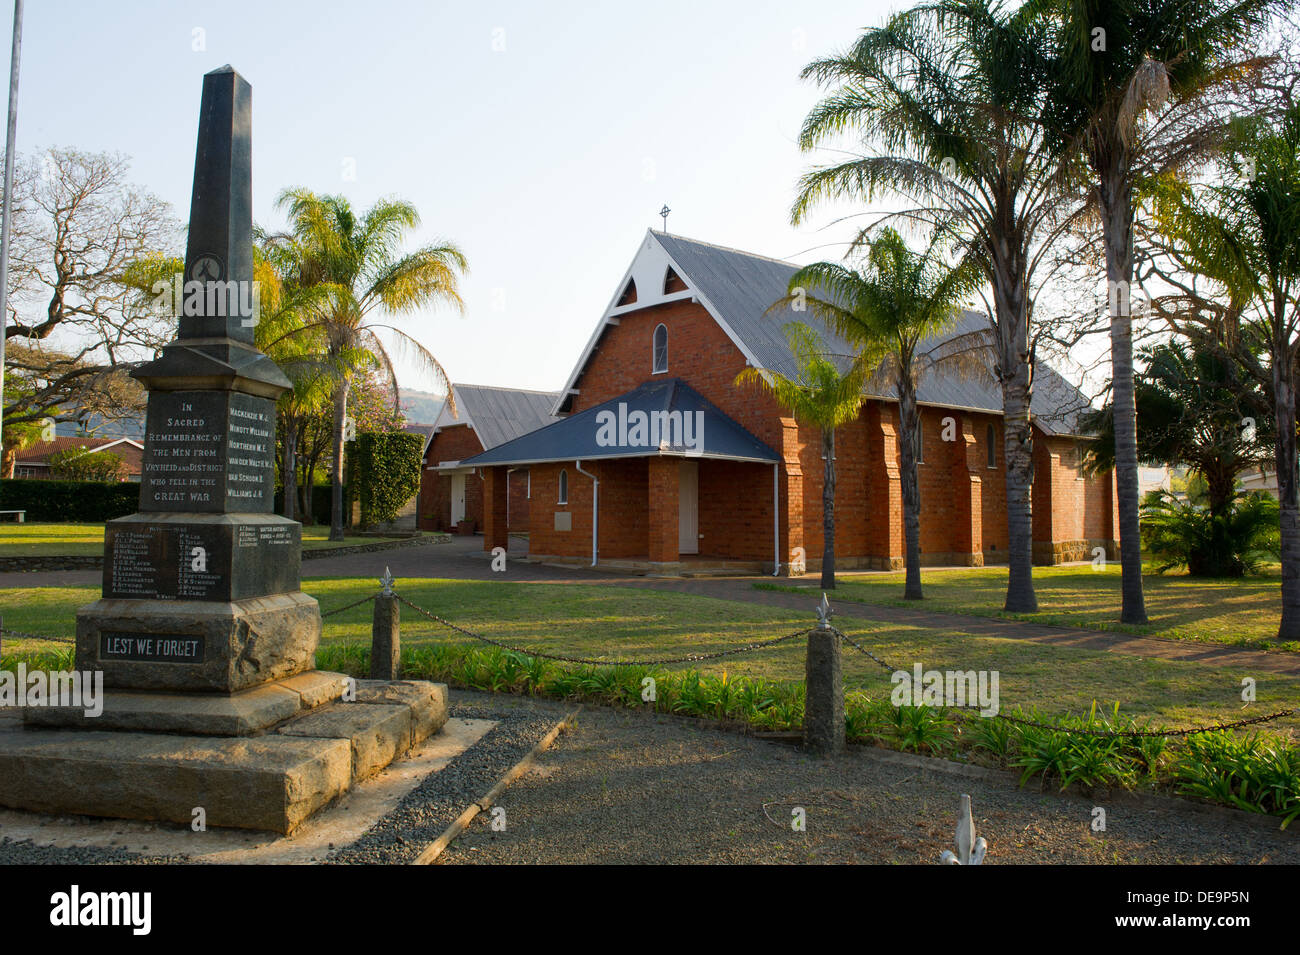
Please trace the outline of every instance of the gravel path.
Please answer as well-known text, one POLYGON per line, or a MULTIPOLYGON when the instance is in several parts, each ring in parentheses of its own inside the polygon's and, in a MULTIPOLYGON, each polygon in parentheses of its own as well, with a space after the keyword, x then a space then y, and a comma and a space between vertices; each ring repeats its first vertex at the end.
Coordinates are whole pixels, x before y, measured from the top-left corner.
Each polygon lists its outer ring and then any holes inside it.
POLYGON ((839 759, 815 760, 791 746, 703 728, 669 717, 588 707, 527 774, 506 790, 499 803, 506 811, 506 831, 493 832, 485 813, 440 858, 443 864, 540 863, 935 863, 941 851, 951 848, 960 793, 971 794, 977 832, 989 840, 988 864, 1025 863, 1300 863, 1300 831, 1278 832, 1269 821, 1242 819, 1174 801, 1093 798, 1018 788, 1012 774, 979 772, 979 779, 898 763, 895 755, 856 747, 839 759), (1106 832, 1091 832, 1094 806, 1106 809, 1106 832), (807 832, 791 831, 792 809, 805 809, 807 832))
MULTIPOLYGON (((492 831, 492 814, 482 813, 439 860, 440 864, 563 863, 932 863, 951 845, 960 793, 970 793, 978 832, 989 840, 988 864, 1025 863, 1279 863, 1300 864, 1300 829, 1279 833, 1272 821, 1171 800, 1059 794, 1017 787, 1015 776, 857 747, 837 759, 814 759, 791 746, 709 728, 687 719, 588 706, 525 776, 515 781, 496 804, 505 810, 505 831, 492 831), (1092 832, 1093 809, 1106 811, 1106 832, 1092 832), (806 832, 792 831, 792 809, 804 809, 806 832)), ((452 698, 452 715, 500 721, 479 743, 427 778, 357 841, 332 853, 334 864, 399 864, 411 861, 469 805, 480 798, 573 707, 559 702, 456 691, 452 698)), ((138 855, 113 847, 52 848, 0 838, 0 864, 101 864, 185 862, 185 858, 138 855)))
POLYGON ((336 851, 328 862, 340 864, 408 864, 474 802, 483 797, 508 770, 521 760, 572 707, 546 701, 455 691, 452 696, 450 716, 464 718, 492 719, 500 722, 479 741, 438 772, 431 774, 388 814, 351 845, 336 851))

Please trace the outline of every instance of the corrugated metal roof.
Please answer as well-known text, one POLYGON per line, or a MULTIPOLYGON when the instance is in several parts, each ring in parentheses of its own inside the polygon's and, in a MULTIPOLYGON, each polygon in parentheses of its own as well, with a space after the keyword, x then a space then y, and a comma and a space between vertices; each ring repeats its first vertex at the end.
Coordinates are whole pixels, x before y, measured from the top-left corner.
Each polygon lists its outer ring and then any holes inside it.
MULTIPOLYGON (((689 284, 701 294, 747 348, 759 366, 788 375, 795 374, 795 363, 782 328, 791 320, 814 325, 832 354, 849 355, 854 351, 847 342, 807 313, 784 307, 768 312, 769 307, 786 295, 789 281, 798 265, 660 232, 654 232, 689 284)), ((921 403, 1002 414, 1001 388, 991 374, 971 376, 940 367, 927 373, 918 384, 918 399, 921 403)), ((1079 390, 1041 361, 1035 371, 1031 409, 1037 425, 1049 434, 1078 434, 1078 415, 1089 408, 1089 402, 1079 390)), ((966 312, 952 330, 921 346, 924 350, 959 335, 989 331, 988 319, 980 313, 966 312)), ((880 397, 894 398, 892 390, 880 397)))
POLYGON ((780 460, 775 452, 678 378, 661 378, 647 382, 624 394, 460 462, 461 466, 512 465, 555 461, 671 455, 775 463, 780 460), (672 436, 682 439, 675 442, 662 440, 658 445, 624 439, 622 432, 614 443, 602 442, 602 424, 610 418, 601 419, 602 412, 612 412, 614 421, 626 421, 637 410, 649 416, 652 412, 681 412, 683 416, 702 413, 702 427, 693 432, 691 445, 684 443, 685 433, 674 432, 672 436))
POLYGON ((489 450, 558 420, 549 413, 557 398, 555 392, 542 392, 463 384, 454 384, 458 408, 471 422, 485 450, 489 450))
POLYGON ((403 432, 416 435, 422 438, 421 457, 427 450, 430 442, 436 429, 434 425, 413 423, 404 425, 402 429, 403 432))

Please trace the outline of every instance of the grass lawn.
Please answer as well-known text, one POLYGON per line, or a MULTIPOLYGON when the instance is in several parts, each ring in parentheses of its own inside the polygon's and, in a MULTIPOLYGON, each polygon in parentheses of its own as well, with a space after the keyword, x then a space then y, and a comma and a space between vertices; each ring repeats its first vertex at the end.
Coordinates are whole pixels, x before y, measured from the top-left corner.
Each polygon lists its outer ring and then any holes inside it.
MULTIPOLYGON (((845 632, 897 667, 909 668, 918 661, 927 669, 998 670, 1002 708, 1036 708, 1046 714, 1085 713, 1092 701, 1121 703, 1121 712, 1175 726, 1262 714, 1300 702, 1300 680, 1225 670, 1195 663, 1166 661, 908 626, 853 621, 845 632), (1241 678, 1254 675, 1258 681, 1258 701, 1246 710, 1240 700, 1241 678)), ((555 653, 611 659, 647 659, 720 649, 802 630, 812 623, 805 614, 694 595, 607 586, 529 584, 492 581, 404 580, 401 595, 438 614, 497 641, 555 653)), ((98 588, 0 588, 0 610, 8 628, 65 636, 73 634, 75 608, 98 598, 98 588)), ((758 676, 775 680, 803 680, 804 641, 800 639, 776 647, 697 665, 702 673, 758 676)), ((371 608, 367 603, 326 619, 323 645, 369 644, 371 608)), ((375 592, 372 580, 331 578, 304 580, 304 589, 319 600, 324 612, 375 592)), ((891 688, 888 674, 849 648, 844 659, 846 689, 887 697, 891 688)), ((402 638, 405 647, 469 641, 403 607, 402 638)), ((28 651, 59 649, 59 645, 6 639, 4 649, 6 667, 28 651)), ((1293 718, 1270 726, 1300 739, 1300 721, 1293 718)))
MULTIPOLYGON (((1144 576, 1144 589, 1149 625, 1142 626, 1123 625, 1118 621, 1121 576, 1118 563, 1110 563, 1103 572, 1088 566, 1034 567, 1034 583, 1040 611, 1029 614, 1010 614, 1003 611, 1008 573, 1006 567, 978 568, 967 570, 923 570, 924 601, 903 601, 904 573, 838 574, 834 598, 878 605, 967 614, 1219 644, 1300 651, 1300 645, 1273 642, 1280 619, 1280 572, 1275 566, 1270 574, 1236 580, 1197 579, 1175 574, 1144 576)), ((817 577, 810 575, 807 583, 793 588, 786 584, 758 584, 764 589, 816 590, 817 577)))
MULTIPOLYGON (((104 524, 24 523, 2 523, 0 527, 0 557, 43 556, 100 556, 103 550, 104 524)), ((308 526, 303 528, 303 546, 305 550, 319 550, 359 544, 382 542, 391 538, 349 536, 342 542, 328 541, 329 528, 320 526, 308 526)))

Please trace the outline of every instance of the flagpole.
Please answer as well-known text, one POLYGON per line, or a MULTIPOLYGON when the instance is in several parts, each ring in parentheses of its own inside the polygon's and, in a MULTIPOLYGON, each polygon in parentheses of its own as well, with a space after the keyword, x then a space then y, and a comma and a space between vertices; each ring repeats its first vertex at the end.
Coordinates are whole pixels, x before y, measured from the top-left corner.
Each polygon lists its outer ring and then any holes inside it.
MULTIPOLYGON (((3 207, 0 213, 0 459, 3 455, 3 402, 4 386, 8 280, 9 272, 9 253, 12 212, 12 197, 14 173, 17 105, 21 43, 23 0, 15 0, 11 57, 11 69, 9 93, 3 190, 3 207)), ((0 479, 4 470, 0 467, 0 479)))

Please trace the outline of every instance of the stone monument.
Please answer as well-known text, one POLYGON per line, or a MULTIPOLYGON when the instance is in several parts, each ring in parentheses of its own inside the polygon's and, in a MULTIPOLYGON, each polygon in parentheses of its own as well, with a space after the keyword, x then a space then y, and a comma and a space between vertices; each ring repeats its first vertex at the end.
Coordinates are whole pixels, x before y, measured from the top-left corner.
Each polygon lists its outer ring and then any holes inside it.
POLYGON ((301 526, 273 513, 276 400, 291 384, 272 360, 255 348, 256 300, 253 271, 251 195, 251 86, 228 65, 204 76, 184 276, 173 302, 179 323, 176 340, 133 374, 149 389, 139 511, 106 526, 102 598, 78 612, 75 660, 79 673, 103 673, 102 713, 67 704, 25 708, 22 729, 0 731, 0 805, 33 810, 190 822, 201 809, 206 824, 290 832, 309 815, 436 732, 446 721, 446 686, 424 682, 358 681, 313 669, 322 622, 316 601, 300 591, 301 526))
POLYGON ((158 359, 132 373, 149 389, 139 513, 110 522, 106 530, 103 598, 78 614, 77 667, 103 670, 109 687, 234 692, 311 669, 321 627, 316 601, 300 592, 301 525, 273 513, 276 400, 291 384, 274 362, 253 346, 256 321, 252 249, 251 174, 251 89, 245 80, 227 66, 204 78, 182 296, 173 296, 179 326, 177 338, 158 359))

